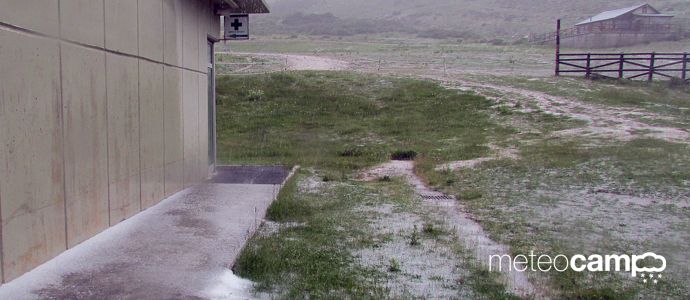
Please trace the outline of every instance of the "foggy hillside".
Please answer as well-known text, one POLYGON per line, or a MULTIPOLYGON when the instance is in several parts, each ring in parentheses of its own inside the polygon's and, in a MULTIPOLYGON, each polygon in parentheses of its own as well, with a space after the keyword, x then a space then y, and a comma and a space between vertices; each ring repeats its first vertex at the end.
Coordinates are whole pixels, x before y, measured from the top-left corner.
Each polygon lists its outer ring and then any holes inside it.
MULTIPOLYGON (((612 0, 608 1, 594 0, 428 0, 424 1, 402 0, 267 0, 272 12, 269 16, 256 17, 259 24, 253 28, 264 34, 274 33, 293 34, 336 35, 369 34, 389 32, 399 32, 431 37, 449 38, 484 38, 501 37, 518 38, 533 32, 542 32, 554 30, 555 19, 561 17, 568 26, 602 11, 627 7, 644 3, 640 0, 612 0)), ((683 19, 690 19, 690 0, 657 0, 647 2, 665 13, 669 13, 683 19)))

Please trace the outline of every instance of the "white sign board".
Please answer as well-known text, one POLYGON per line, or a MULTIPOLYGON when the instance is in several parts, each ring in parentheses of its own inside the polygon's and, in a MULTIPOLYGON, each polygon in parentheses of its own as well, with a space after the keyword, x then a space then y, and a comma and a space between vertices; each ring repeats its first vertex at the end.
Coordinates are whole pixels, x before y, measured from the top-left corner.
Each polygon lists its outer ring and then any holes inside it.
POLYGON ((224 38, 230 40, 249 40, 249 15, 244 14, 242 15, 230 15, 224 17, 224 38))

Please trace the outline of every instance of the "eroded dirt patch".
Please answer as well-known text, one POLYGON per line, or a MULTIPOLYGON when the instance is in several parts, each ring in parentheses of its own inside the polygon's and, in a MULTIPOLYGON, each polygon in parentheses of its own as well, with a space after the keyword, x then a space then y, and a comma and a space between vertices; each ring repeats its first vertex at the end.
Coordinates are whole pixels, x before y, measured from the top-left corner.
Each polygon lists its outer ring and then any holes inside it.
MULTIPOLYGON (((569 137, 610 138, 622 141, 630 141, 637 138, 644 137, 655 138, 671 142, 684 143, 690 143, 690 132, 684 129, 664 126, 652 125, 639 121, 640 119, 661 120, 667 119, 667 117, 637 109, 610 107, 587 103, 572 99, 551 95, 541 92, 506 86, 482 83, 446 76, 428 76, 428 78, 442 81, 444 86, 450 88, 475 91, 479 94, 495 101, 506 102, 516 106, 522 100, 526 100, 539 111, 556 116, 563 116, 587 122, 586 126, 578 128, 563 130, 555 133, 559 136, 569 137), (502 96, 498 97, 485 92, 488 91, 498 91, 502 96)), ((527 113, 534 112, 534 109, 526 108, 520 110, 527 113)))
MULTIPOLYGON (((236 53, 222 52, 218 54, 225 54, 246 55, 255 57, 266 58, 279 64, 281 64, 284 70, 305 71, 328 71, 345 70, 349 68, 349 63, 341 60, 326 57, 312 56, 308 55, 286 54, 262 53, 236 53)), ((251 65, 246 68, 251 68, 251 65)))
POLYGON ((453 171, 461 169, 471 169, 476 167, 485 162, 497 160, 506 159, 516 160, 520 158, 519 151, 516 149, 504 149, 497 147, 494 145, 489 145, 495 154, 493 156, 477 158, 476 159, 456 161, 447 163, 440 165, 435 168, 436 171, 453 171))
POLYGON ((452 246, 452 235, 446 235, 433 239, 425 239, 422 233, 424 222, 419 215, 407 212, 397 211, 394 205, 386 204, 376 207, 365 206, 357 209, 363 213, 375 216, 369 226, 376 235, 384 237, 375 246, 358 250, 354 254, 363 265, 374 268, 382 273, 387 274, 384 286, 390 291, 389 296, 394 299, 405 298, 433 298, 437 299, 472 298, 469 290, 460 288, 470 274, 461 264, 464 258, 460 257, 452 246), (411 245, 414 236, 424 240, 415 245, 411 245))
MULTIPOLYGON (((465 210, 463 206, 459 204, 455 198, 433 190, 426 186, 422 179, 414 173, 414 161, 391 161, 361 173, 358 178, 365 181, 373 181, 385 177, 403 177, 425 201, 426 205, 442 208, 443 215, 439 217, 454 230, 456 234, 461 240, 466 249, 472 252, 477 260, 481 263, 485 263, 488 269, 488 258, 492 255, 503 255, 511 253, 508 246, 493 241, 483 229, 465 210)), ((535 288, 524 273, 504 271, 502 276, 509 291, 517 295, 526 297, 537 296, 543 297, 544 291, 535 288)), ((505 260, 506 265, 501 269, 506 270, 510 269, 505 260)))

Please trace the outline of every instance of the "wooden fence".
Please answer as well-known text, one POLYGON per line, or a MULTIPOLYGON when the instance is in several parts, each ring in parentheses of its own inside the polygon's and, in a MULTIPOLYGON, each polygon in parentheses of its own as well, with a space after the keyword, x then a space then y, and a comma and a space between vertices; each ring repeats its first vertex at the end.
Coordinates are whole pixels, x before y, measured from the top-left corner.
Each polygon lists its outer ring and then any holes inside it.
POLYGON ((597 76, 602 77, 622 79, 645 79, 651 82, 655 77, 664 78, 680 78, 686 82, 690 82, 690 78, 688 78, 688 67, 690 64, 690 57, 688 53, 572 53, 562 53, 558 52, 556 62, 556 76, 567 74, 583 74, 587 77, 597 76))

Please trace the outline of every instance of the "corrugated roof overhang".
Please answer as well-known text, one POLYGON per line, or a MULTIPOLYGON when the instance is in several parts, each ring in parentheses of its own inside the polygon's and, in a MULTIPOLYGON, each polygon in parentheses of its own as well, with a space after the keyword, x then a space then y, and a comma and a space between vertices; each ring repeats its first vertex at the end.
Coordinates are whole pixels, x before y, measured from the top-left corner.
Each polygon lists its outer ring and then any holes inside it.
POLYGON ((221 0, 221 6, 217 10, 218 15, 242 14, 263 14, 270 13, 268 6, 264 0, 221 0))

